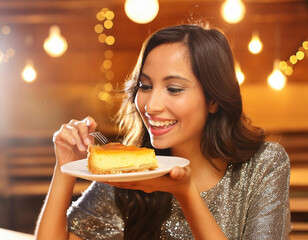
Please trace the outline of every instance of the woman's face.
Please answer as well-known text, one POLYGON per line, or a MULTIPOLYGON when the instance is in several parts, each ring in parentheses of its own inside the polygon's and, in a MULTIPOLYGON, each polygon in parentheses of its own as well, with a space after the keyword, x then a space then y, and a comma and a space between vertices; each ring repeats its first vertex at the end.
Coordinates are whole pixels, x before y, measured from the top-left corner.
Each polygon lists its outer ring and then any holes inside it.
POLYGON ((200 83, 194 75, 192 71, 187 47, 181 43, 167 43, 159 46, 153 49, 146 58, 140 78, 139 87, 135 100, 136 106, 149 133, 152 145, 156 148, 173 148, 180 147, 199 146, 202 136, 202 131, 206 122, 208 111, 204 94, 200 83))

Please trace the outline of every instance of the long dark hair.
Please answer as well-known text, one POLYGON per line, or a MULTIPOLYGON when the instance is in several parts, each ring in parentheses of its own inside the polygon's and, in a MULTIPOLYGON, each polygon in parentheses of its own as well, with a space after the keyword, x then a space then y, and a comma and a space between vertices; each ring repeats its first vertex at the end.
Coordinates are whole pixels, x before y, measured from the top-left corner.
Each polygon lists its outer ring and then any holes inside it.
MULTIPOLYGON (((249 120, 243 113, 240 89, 236 77, 233 55, 228 40, 221 31, 198 25, 178 25, 161 29, 150 36, 144 43, 136 66, 126 83, 125 90, 126 96, 119 112, 119 122, 120 128, 125 128, 127 133, 123 143, 150 147, 149 136, 134 104, 135 97, 138 90, 139 77, 146 59, 151 50, 162 44, 181 42, 188 48, 191 66, 194 74, 201 83, 207 102, 212 101, 218 105, 218 110, 214 113, 209 113, 203 132, 203 136, 200 146, 201 151, 205 157, 215 165, 213 158, 218 158, 237 164, 247 161, 253 156, 265 139, 264 131, 251 125, 249 120)), ((157 192, 149 194, 138 191, 115 189, 116 202, 122 214, 125 225, 124 239, 158 239, 162 223, 170 214, 172 196, 168 193, 157 192)))

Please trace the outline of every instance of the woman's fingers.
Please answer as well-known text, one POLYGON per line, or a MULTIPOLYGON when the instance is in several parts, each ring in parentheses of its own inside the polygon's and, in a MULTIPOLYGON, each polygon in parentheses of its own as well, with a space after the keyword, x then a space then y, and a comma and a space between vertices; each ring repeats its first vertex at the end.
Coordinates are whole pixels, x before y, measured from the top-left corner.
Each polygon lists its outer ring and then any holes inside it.
POLYGON ((93 118, 89 116, 84 119, 83 120, 86 124, 88 126, 89 132, 94 132, 97 126, 97 124, 93 118))
POLYGON ((68 126, 67 124, 63 124, 60 129, 60 130, 55 133, 53 137, 53 142, 56 143, 56 144, 62 142, 60 141, 64 141, 70 144, 71 145, 76 145, 77 143, 74 136, 71 134, 69 130, 67 130, 68 126))
POLYGON ((78 150, 82 152, 87 150, 87 148, 85 144, 84 143, 79 131, 76 127, 68 126, 67 125, 67 129, 71 130, 70 131, 70 133, 74 138, 76 143, 75 145, 77 146, 78 150))
POLYGON ((87 125, 85 121, 78 121, 73 123, 73 127, 77 130, 77 134, 78 134, 82 142, 82 145, 87 146, 90 144, 91 144, 91 139, 89 137, 89 130, 87 125))
POLYGON ((71 146, 75 146, 77 147, 79 151, 85 151, 86 149, 85 145, 83 144, 81 139, 78 133, 78 129, 68 124, 63 124, 60 130, 55 134, 54 138, 54 142, 57 144, 61 144, 64 145, 61 143, 65 142, 71 145, 71 146))
POLYGON ((97 126, 97 124, 93 118, 88 116, 89 117, 87 117, 81 121, 82 123, 81 127, 84 129, 85 129, 84 124, 87 126, 87 133, 86 135, 84 131, 83 139, 85 144, 88 145, 93 144, 94 142, 94 137, 88 134, 94 132, 97 126))
POLYGON ((191 169, 188 167, 183 167, 185 168, 179 167, 174 167, 169 174, 171 178, 177 180, 181 180, 186 178, 190 176, 191 169))
POLYGON ((189 185, 191 170, 189 167, 175 167, 170 171, 169 175, 165 175, 160 177, 146 180, 135 181, 129 182, 108 182, 107 184, 111 185, 115 187, 127 189, 141 190, 148 193, 155 191, 160 191, 174 193, 181 191, 185 191, 186 187, 189 185))
POLYGON ((93 118, 89 117, 88 117, 81 121, 74 120, 72 120, 67 124, 62 125, 60 130, 54 134, 54 142, 56 143, 60 141, 64 141, 73 146, 77 147, 79 151, 83 152, 87 150, 87 146, 93 143, 94 139, 88 135, 90 132, 94 131, 97 125, 93 118))

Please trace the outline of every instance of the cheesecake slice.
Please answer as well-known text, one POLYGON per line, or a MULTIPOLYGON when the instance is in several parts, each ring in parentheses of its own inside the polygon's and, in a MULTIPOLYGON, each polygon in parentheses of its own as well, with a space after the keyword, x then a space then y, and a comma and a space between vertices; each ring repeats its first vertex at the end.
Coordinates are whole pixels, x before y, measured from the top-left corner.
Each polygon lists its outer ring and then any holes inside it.
POLYGON ((100 146, 96 146, 90 145, 88 149, 88 167, 89 171, 93 174, 114 174, 132 172, 137 172, 144 171, 153 170, 158 167, 158 162, 156 158, 155 153, 153 149, 145 148, 140 148, 133 146, 126 146, 120 143, 110 143, 100 146))

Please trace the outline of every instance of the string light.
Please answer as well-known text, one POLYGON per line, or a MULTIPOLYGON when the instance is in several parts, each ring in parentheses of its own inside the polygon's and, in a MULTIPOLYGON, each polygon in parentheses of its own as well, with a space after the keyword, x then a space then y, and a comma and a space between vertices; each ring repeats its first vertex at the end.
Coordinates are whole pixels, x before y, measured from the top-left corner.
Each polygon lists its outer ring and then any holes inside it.
POLYGON ((251 40, 249 43, 248 47, 251 53, 256 54, 260 53, 263 47, 263 45, 259 37, 259 33, 256 31, 254 32, 253 32, 251 40))
POLYGON ((110 20, 106 20, 104 23, 104 27, 107 29, 111 29, 113 26, 113 22, 110 20))
POLYGON ((99 34, 103 32, 104 28, 101 24, 96 24, 94 28, 95 32, 99 34))
MULTIPOLYGON (((3 63, 8 63, 11 57, 12 59, 15 55, 15 50, 11 47, 7 48, 8 49, 1 51, 0 49, 0 66, 3 63)), ((11 32, 11 28, 8 26, 3 26, 1 29, 0 35, 2 33, 3 35, 8 36, 11 32)))
MULTIPOLYGON (((98 35, 98 41, 108 46, 112 46, 115 42, 115 37, 107 33, 113 28, 114 24, 112 20, 113 20, 115 16, 114 12, 107 8, 103 8, 100 12, 98 12, 96 16, 98 21, 102 22, 94 26, 94 30, 98 35)), ((107 107, 111 109, 113 106, 113 94, 112 96, 113 85, 108 82, 103 84, 99 84, 96 86, 98 99, 106 104, 107 107)), ((112 50, 109 49, 104 51, 104 59, 100 67, 100 71, 105 75, 103 81, 111 81, 114 77, 114 72, 110 69, 112 69, 112 59, 114 54, 112 50)))
POLYGON ((299 50, 296 54, 296 56, 299 61, 303 60, 303 59, 305 55, 303 51, 299 50))
POLYGON ((125 3, 125 11, 128 18, 134 22, 141 24, 149 23, 150 22, 157 16, 159 9, 159 5, 158 0, 126 0, 125 3))
POLYGON ((280 90, 284 88, 286 84, 286 78, 284 74, 280 71, 279 66, 280 60, 275 60, 274 63, 274 67, 272 72, 268 78, 268 83, 270 86, 271 87, 276 90, 280 90))
POLYGON ((50 26, 49 35, 44 42, 44 48, 47 53, 52 57, 59 57, 65 53, 67 49, 67 43, 66 39, 62 36, 61 37, 60 29, 58 26, 54 25, 50 26))
POLYGON ((306 53, 307 55, 308 46, 308 42, 306 39, 299 48, 297 52, 295 53, 297 54, 293 54, 289 57, 288 61, 281 61, 279 64, 279 68, 285 75, 290 76, 293 74, 293 66, 299 62, 300 61, 304 59, 305 55, 306 53))
POLYGON ((112 36, 107 36, 105 40, 106 42, 106 44, 111 45, 113 45, 115 42, 115 38, 112 36))
POLYGON ((241 0, 227 0, 222 4, 221 9, 221 14, 224 20, 229 23, 234 24, 239 22, 244 18, 245 14, 246 11, 245 6, 241 0))
POLYGON ((9 35, 11 31, 11 28, 8 26, 3 26, 2 29, 2 33, 5 35, 9 35))

